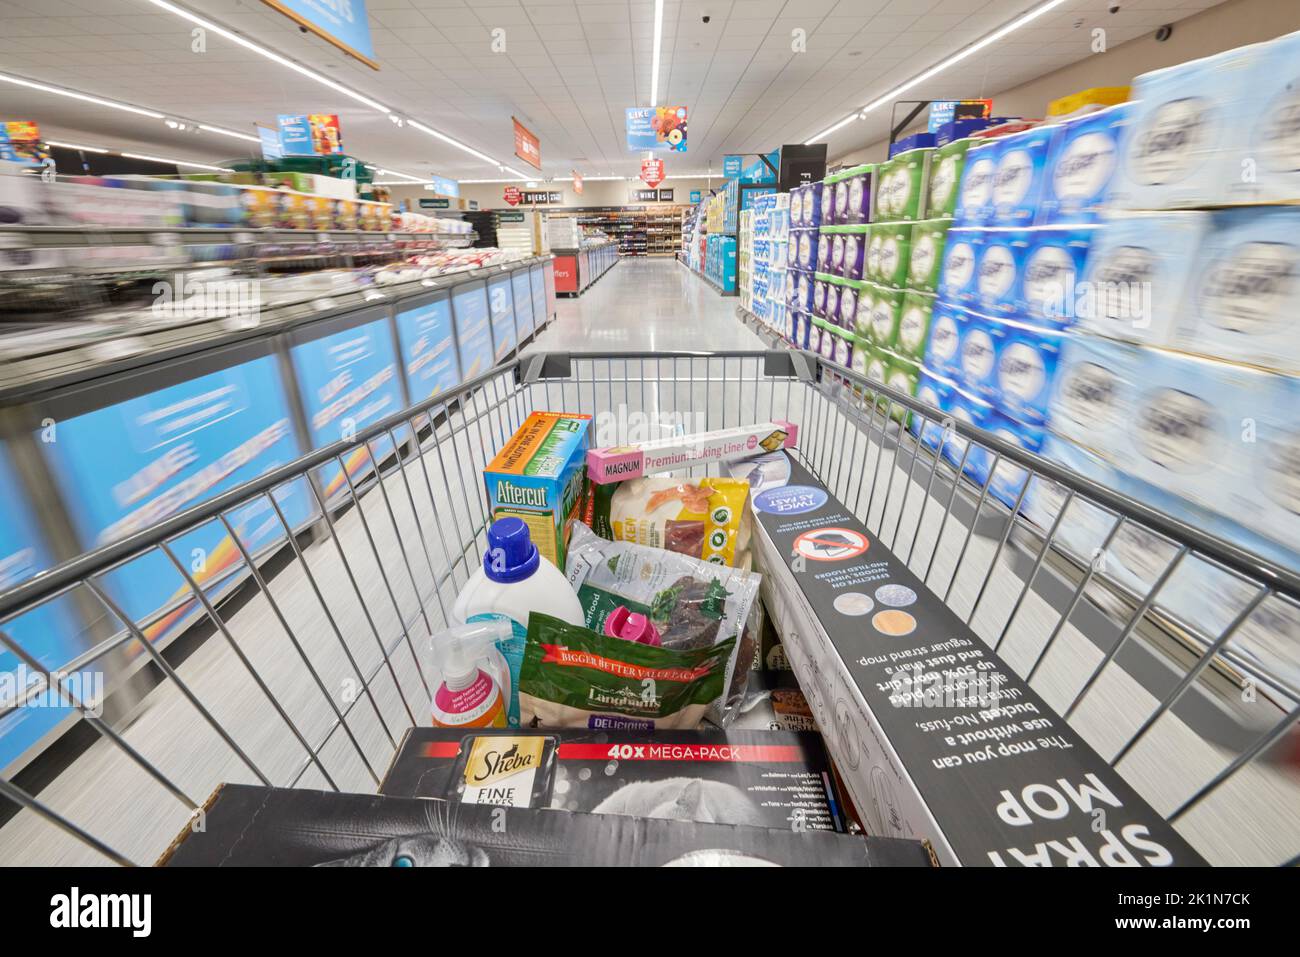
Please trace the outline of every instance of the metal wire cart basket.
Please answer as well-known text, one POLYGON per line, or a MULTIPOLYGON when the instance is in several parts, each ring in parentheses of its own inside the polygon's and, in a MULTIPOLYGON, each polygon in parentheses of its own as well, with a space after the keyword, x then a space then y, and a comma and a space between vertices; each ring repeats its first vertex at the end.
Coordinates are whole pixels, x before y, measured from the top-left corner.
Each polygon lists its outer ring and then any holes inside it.
MULTIPOLYGON (((625 441, 629 423, 654 435, 783 419, 800 424, 798 458, 1151 804, 1211 863, 1282 864, 1300 854, 1300 606, 1300 577, 1009 444, 804 352, 524 355, 439 397, 40 575, 0 595, 0 633, 7 650, 38 675, 55 669, 62 698, 81 713, 82 744, 54 773, 0 777, 0 791, 15 807, 0 831, 0 858, 10 863, 150 863, 218 783, 235 782, 373 792, 405 728, 425 720, 429 697, 422 645, 446 623, 453 600, 481 558, 488 515, 479 472, 531 411, 545 408, 593 414, 593 445, 625 441), (130 563, 146 563, 180 583, 176 602, 159 614, 187 623, 183 634, 162 651, 150 640, 159 620, 133 621, 114 594, 113 574, 130 563), (24 622, 68 603, 95 616, 97 641, 70 661, 45 661, 21 640, 24 622), (133 673, 134 706, 117 715, 85 707, 73 679, 128 659, 148 662, 133 673), (184 537, 211 522, 225 527, 237 549, 220 590, 196 583, 184 537), (250 511, 277 525, 278 546, 252 554, 234 527, 250 511), (310 522, 295 521, 283 503, 294 486, 308 497, 310 522), (360 456, 374 463, 355 480, 343 464, 360 456), (980 455, 989 465, 982 483, 965 474, 980 455)), ((0 709, 0 722, 17 719, 22 702, 0 709)), ((49 689, 33 683, 27 698, 49 689)))

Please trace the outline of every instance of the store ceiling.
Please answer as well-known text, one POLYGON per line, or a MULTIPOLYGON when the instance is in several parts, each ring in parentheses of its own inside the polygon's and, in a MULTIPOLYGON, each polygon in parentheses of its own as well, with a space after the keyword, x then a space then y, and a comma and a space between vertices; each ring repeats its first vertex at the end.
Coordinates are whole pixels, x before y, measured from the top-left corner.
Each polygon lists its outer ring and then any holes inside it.
MULTIPOLYGON (((518 169, 528 170, 513 154, 512 113, 540 136, 545 176, 565 177, 573 167, 587 175, 635 175, 640 157, 624 149, 624 108, 649 103, 655 0, 367 0, 379 72, 373 71, 298 28, 259 0, 189 0, 189 8, 518 169), (493 30, 504 29, 505 52, 492 52, 493 30)), ((667 158, 669 174, 719 169, 725 153, 750 153, 808 139, 907 78, 989 33, 1035 4, 1024 0, 665 0, 659 102, 690 107, 689 154, 667 158), (792 53, 792 30, 805 29, 807 53, 792 53)), ((145 0, 0 0, 0 70, 240 131, 273 124, 280 112, 338 112, 348 152, 389 169, 467 179, 500 177, 489 164, 410 128, 398 129, 387 117, 218 36, 208 36, 206 53, 192 52, 191 24, 145 0)), ((1092 27, 1104 26, 1111 47, 1214 5, 1218 0, 1121 0, 1121 11, 1109 15, 1106 0, 1067 0, 1063 5, 907 94, 937 98, 995 94, 1091 54, 1092 27)), ((48 138, 208 162, 244 155, 254 145, 218 135, 177 133, 155 120, 0 83, 0 119, 36 119, 48 138)), ((831 136, 831 158, 888 137, 889 110, 882 109, 831 136)))

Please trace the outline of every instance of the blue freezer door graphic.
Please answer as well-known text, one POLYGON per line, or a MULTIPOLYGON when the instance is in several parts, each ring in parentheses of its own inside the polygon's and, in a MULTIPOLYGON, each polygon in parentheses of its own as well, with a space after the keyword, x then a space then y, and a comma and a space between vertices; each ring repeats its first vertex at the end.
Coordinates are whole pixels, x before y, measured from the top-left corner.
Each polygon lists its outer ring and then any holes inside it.
MULTIPOLYGON (((344 439, 352 439, 369 426, 406 408, 396 353, 387 319, 377 313, 375 320, 353 326, 292 346, 291 355, 309 428, 311 447, 318 449, 344 439)), ((350 450, 344 455, 347 477, 336 462, 321 467, 318 472, 326 500, 331 507, 350 498, 347 475, 354 485, 372 472, 375 460, 381 461, 394 451, 393 442, 386 433, 350 450)), ((398 441, 403 441, 407 430, 401 427, 393 431, 398 441)))
MULTIPOLYGON (((56 441, 41 443, 83 548, 90 549, 149 528, 193 505, 294 460, 300 453, 275 356, 268 355, 81 413, 57 423, 56 441)), ((166 555, 156 548, 103 577, 125 611, 139 622, 150 621, 143 631, 153 641, 169 640, 200 610, 184 578, 166 555)), ((214 519, 167 544, 176 558, 208 594, 216 596, 242 578, 244 563, 240 551, 219 520, 214 519)), ((263 496, 225 514, 245 548, 253 555, 285 539, 284 530, 269 501, 263 496)), ((303 480, 280 486, 275 495, 288 523, 297 530, 316 514, 314 501, 303 480)))
POLYGON ((528 269, 520 269, 511 273, 511 284, 515 311, 518 336, 520 342, 531 336, 536 326, 536 321, 533 313, 534 307, 532 300, 528 269))
POLYGON ((473 281, 454 288, 452 298, 463 381, 467 381, 488 371, 494 364, 491 330, 485 284, 481 281, 473 281))
POLYGON ((411 404, 418 404, 456 387, 461 382, 449 296, 444 296, 422 305, 406 308, 397 313, 399 344, 411 404))
POLYGON ((534 313, 536 315, 544 315, 546 310, 546 290, 543 266, 539 265, 530 266, 530 281, 534 313))
MULTIPOLYGON (((6 646, 0 644, 0 711, 15 705, 24 705, 0 720, 0 773, 10 773, 20 767, 19 759, 77 711, 51 692, 29 700, 25 690, 42 683, 36 672, 6 646)), ((36 511, 20 498, 18 479, 4 447, 0 445, 0 487, 5 492, 0 498, 0 592, 10 589, 54 564, 32 517, 36 511)), ((90 636, 82 636, 70 597, 65 595, 0 624, 5 634, 44 668, 59 669, 90 647, 90 636)), ((89 707, 97 704, 93 674, 70 676, 72 689, 89 707)))
POLYGON ((515 349, 517 343, 513 301, 509 276, 504 274, 488 280, 488 296, 492 323, 495 359, 499 362, 515 349))

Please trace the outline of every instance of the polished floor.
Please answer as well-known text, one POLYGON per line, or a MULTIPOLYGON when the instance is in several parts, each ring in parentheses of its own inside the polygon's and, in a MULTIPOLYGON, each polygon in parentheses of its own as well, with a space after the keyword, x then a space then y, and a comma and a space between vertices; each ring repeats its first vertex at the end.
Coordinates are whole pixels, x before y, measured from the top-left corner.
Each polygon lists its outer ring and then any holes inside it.
POLYGON ((721 296, 712 286, 672 258, 638 258, 621 260, 577 299, 560 298, 557 321, 539 340, 535 349, 577 351, 691 352, 764 349, 761 339, 734 318, 738 298, 721 296))

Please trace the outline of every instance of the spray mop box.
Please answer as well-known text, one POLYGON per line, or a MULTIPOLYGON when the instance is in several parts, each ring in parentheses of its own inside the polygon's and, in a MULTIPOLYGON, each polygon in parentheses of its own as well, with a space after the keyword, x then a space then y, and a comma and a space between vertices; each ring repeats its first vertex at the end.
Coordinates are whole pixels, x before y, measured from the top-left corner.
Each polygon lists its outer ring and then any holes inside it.
POLYGON ((541 555, 563 570, 568 532, 576 511, 581 492, 590 416, 534 411, 485 469, 483 475, 492 520, 514 516, 524 520, 541 555))
POLYGON ((1012 866, 1158 866, 1205 864, 1177 832, 942 601, 808 470, 791 457, 787 488, 772 487, 755 497, 755 563, 762 573, 762 597, 827 745, 846 792, 869 834, 927 840, 941 864, 1012 866), (805 504, 797 509, 768 507, 770 501, 795 492, 805 504))
POLYGON ((420 727, 408 730, 378 791, 389 796, 437 798, 456 803, 487 804, 714 822, 774 828, 845 831, 845 823, 820 734, 805 732, 735 731, 661 731, 651 734, 617 731, 515 729, 501 732, 420 727))
POLYGON ((755 827, 714 823, 457 803, 442 800, 223 784, 205 802, 202 831, 187 824, 157 862, 159 866, 497 867, 508 866, 933 866, 931 855, 923 842, 877 837, 860 837, 806 829, 755 827))

